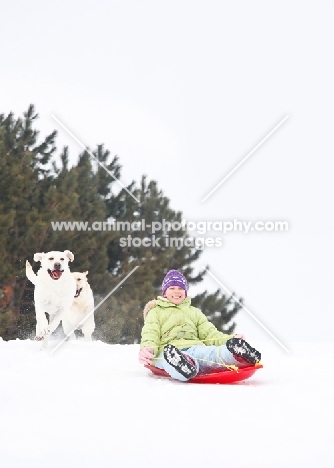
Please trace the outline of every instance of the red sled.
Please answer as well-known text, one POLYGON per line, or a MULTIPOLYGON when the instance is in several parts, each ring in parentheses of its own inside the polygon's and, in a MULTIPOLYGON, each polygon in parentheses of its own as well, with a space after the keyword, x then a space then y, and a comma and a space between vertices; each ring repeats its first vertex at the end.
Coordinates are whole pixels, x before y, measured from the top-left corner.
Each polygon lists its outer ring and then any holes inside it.
MULTIPOLYGON (((229 384, 245 380, 252 376, 257 370, 263 367, 261 364, 256 364, 258 365, 240 368, 236 371, 223 368, 222 370, 217 370, 213 372, 206 374, 202 374, 198 375, 190 379, 186 382, 195 383, 199 383, 206 384, 204 383, 221 384, 229 384)), ((154 366, 146 365, 145 367, 149 369, 154 375, 171 378, 168 373, 163 370, 154 366)))

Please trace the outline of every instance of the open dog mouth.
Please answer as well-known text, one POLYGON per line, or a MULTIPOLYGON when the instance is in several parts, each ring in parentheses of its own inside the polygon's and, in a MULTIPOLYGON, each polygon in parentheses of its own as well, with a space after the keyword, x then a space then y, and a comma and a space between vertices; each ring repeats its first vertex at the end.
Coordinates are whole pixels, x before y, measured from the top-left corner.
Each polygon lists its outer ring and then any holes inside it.
POLYGON ((50 276, 53 280, 58 280, 61 276, 64 270, 52 270, 48 269, 48 272, 50 276))
POLYGON ((78 290, 77 288, 76 293, 74 297, 77 298, 80 294, 82 290, 82 288, 79 289, 78 290))

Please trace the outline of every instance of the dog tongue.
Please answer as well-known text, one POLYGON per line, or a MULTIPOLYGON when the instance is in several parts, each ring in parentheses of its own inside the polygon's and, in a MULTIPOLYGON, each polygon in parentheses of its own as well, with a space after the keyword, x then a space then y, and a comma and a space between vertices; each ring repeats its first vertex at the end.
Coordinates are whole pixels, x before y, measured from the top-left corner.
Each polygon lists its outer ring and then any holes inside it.
POLYGON ((59 279, 61 276, 62 272, 59 270, 53 270, 52 272, 52 276, 57 279, 59 279))

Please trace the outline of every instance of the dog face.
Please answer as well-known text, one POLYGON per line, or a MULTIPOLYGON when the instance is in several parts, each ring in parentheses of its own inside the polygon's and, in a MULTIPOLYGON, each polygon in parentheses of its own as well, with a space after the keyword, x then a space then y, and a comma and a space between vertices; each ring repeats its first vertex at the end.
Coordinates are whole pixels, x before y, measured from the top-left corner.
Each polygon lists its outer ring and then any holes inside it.
POLYGON ((65 270, 68 270, 68 262, 74 260, 74 255, 68 249, 63 252, 57 251, 53 251, 46 253, 34 253, 34 261, 40 261, 43 269, 45 269, 53 280, 57 280, 61 277, 65 270))
POLYGON ((74 297, 77 298, 79 297, 81 293, 85 288, 88 284, 87 277, 88 271, 87 271, 83 273, 77 272, 72 272, 72 275, 75 279, 76 283, 76 293, 74 297))

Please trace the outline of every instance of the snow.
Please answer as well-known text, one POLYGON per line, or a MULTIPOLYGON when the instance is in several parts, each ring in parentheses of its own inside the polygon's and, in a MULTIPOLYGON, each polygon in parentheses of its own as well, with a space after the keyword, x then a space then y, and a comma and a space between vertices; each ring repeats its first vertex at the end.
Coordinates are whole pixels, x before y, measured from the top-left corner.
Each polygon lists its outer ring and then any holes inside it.
POLYGON ((288 354, 274 342, 250 343, 262 352, 264 367, 248 380, 232 385, 188 384, 154 376, 137 362, 138 345, 110 345, 97 341, 90 343, 80 341, 64 343, 55 353, 50 353, 57 343, 54 338, 46 351, 40 351, 41 344, 30 340, 4 342, 0 338, 1 412, 0 455, 2 467, 116 467, 184 467, 269 468, 332 466, 334 456, 332 423, 334 414, 332 399, 334 384, 332 368, 334 353, 332 344, 290 343, 288 354))

